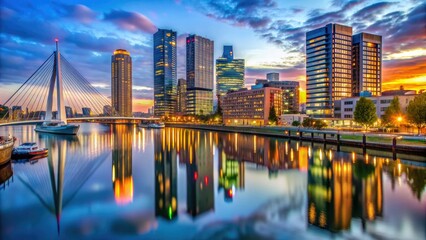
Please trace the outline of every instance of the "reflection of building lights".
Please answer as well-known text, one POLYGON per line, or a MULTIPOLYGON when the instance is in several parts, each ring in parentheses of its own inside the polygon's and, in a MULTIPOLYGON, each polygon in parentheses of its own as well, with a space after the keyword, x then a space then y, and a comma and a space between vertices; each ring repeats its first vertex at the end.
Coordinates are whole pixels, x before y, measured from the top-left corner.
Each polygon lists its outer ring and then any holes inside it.
POLYGON ((127 177, 123 179, 125 180, 118 180, 114 182, 114 191, 116 203, 121 204, 127 204, 133 201, 133 178, 131 177, 127 177))
POLYGON ((312 203, 309 208, 309 221, 310 223, 314 223, 315 222, 316 214, 315 205, 312 203))
POLYGON ((401 175, 401 165, 402 164, 398 163, 398 175, 401 175))

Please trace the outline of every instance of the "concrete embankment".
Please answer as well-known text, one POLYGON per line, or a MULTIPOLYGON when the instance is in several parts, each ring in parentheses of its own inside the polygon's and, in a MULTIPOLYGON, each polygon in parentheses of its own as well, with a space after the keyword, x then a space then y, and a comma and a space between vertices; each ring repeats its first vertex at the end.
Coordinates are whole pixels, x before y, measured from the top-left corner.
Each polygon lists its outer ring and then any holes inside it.
POLYGON ((376 149, 390 151, 396 153, 405 153, 426 156, 426 144, 415 145, 399 144, 397 138, 391 135, 385 136, 382 134, 344 132, 333 130, 316 130, 293 127, 256 127, 234 126, 206 125, 187 124, 167 123, 165 126, 192 129, 196 129, 214 131, 260 135, 266 136, 293 139, 307 141, 318 142, 337 145, 338 147, 343 146, 349 146, 358 147, 366 149, 376 149), (388 143, 377 141, 368 141, 369 137, 381 138, 386 139, 392 143, 388 143), (353 136, 358 136, 361 140, 344 139, 353 136))

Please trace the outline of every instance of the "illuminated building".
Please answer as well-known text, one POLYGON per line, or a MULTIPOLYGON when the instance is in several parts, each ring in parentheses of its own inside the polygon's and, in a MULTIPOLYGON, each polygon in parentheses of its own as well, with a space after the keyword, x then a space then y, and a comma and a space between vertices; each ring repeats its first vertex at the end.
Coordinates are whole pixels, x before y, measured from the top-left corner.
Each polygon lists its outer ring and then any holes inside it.
POLYGON ((186 97, 187 87, 186 80, 184 79, 180 79, 178 80, 177 91, 177 105, 176 112, 183 115, 186 111, 186 97))
POLYGON ((162 29, 159 29, 154 35, 154 107, 154 116, 167 116, 172 114, 175 112, 176 104, 176 95, 177 73, 177 50, 176 45, 177 35, 175 31, 162 29))
POLYGON ((174 146, 171 146, 175 143, 175 139, 171 139, 173 134, 171 134, 172 129, 167 129, 164 131, 156 131, 154 137, 154 142, 155 176, 155 210, 156 216, 161 216, 166 219, 174 219, 177 215, 177 167, 176 150, 174 146))
POLYGON ((222 104, 223 120, 226 125, 268 125, 268 120, 271 107, 272 105, 275 109, 277 116, 282 112, 282 90, 277 88, 265 87, 266 88, 248 90, 244 89, 233 92, 228 92, 222 99, 222 104))
POLYGON ((113 140, 114 138, 112 149, 112 178, 115 200, 117 204, 127 204, 133 201, 133 188, 132 165, 132 128, 128 125, 124 125, 118 124, 113 126, 113 140))
POLYGON ((295 81, 269 81, 263 86, 265 86, 283 89, 282 94, 283 98, 282 109, 282 113, 286 114, 299 112, 299 89, 300 87, 299 82, 295 81))
POLYGON ((211 138, 208 136, 213 133, 202 132, 197 132, 198 136, 194 136, 195 132, 194 131, 190 133, 188 140, 192 143, 187 146, 188 156, 186 163, 187 185, 187 210, 190 215, 194 217, 211 210, 214 209, 214 189, 213 166, 213 152, 211 138))
POLYGON ((186 114, 193 115, 207 115, 213 113, 213 95, 214 73, 214 63, 213 58, 214 42, 206 38, 195 35, 191 35, 186 38, 186 69, 187 91, 186 114))
POLYGON ((266 75, 266 79, 269 81, 279 81, 279 73, 273 72, 271 73, 267 73, 266 75))
POLYGON ((9 111, 9 115, 12 121, 13 120, 18 120, 22 118, 23 114, 22 106, 12 106, 12 107, 9 111))
POLYGON ((352 96, 359 96, 360 92, 367 91, 371 92, 373 96, 380 96, 381 92, 382 72, 382 36, 365 33, 360 33, 352 36, 352 67, 353 75, 352 96))
POLYGON ((109 105, 105 105, 103 108, 103 115, 106 116, 112 116, 112 107, 109 105))
POLYGON ((119 115, 119 116, 130 117, 132 116, 132 60, 129 52, 125 50, 121 49, 114 50, 111 60, 111 94, 113 111, 119 115))
POLYGON ((67 119, 68 118, 72 118, 74 114, 73 115, 73 111, 71 107, 69 106, 65 106, 65 111, 67 119))
POLYGON ((306 113, 315 117, 333 117, 333 107, 334 101, 347 97, 352 97, 352 28, 350 27, 337 24, 329 24, 324 27, 313 30, 306 33, 306 82, 307 94, 306 113))
POLYGON ((87 107, 83 107, 82 110, 82 112, 83 116, 88 117, 86 116, 91 116, 92 113, 91 108, 87 107))
POLYGON ((234 54, 232 46, 224 46, 223 53, 222 57, 216 59, 216 81, 217 85, 216 88, 219 106, 220 106, 221 96, 223 96, 229 91, 236 91, 244 87, 244 77, 245 63, 244 59, 234 59, 234 54))

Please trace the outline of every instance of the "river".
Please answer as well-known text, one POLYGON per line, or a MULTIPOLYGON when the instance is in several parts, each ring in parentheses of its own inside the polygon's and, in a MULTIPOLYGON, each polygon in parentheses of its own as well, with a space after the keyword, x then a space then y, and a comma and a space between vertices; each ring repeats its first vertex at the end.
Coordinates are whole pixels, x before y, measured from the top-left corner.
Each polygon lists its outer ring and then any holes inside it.
POLYGON ((392 154, 375 150, 363 153, 362 149, 343 147, 340 152, 336 151, 336 146, 243 134, 214 132, 176 128, 156 129, 142 129, 127 125, 105 125, 84 123, 77 136, 59 136, 35 133, 32 125, 0 127, 0 135, 13 134, 17 139, 17 143, 34 142, 49 149, 49 156, 38 160, 16 161, 0 167, 0 176, 12 169, 14 175, 7 179, 0 179, 0 239, 115 239, 119 238, 168 239, 239 239, 243 238, 262 239, 387 239, 426 239, 426 156, 398 155, 396 160, 392 160, 392 154))

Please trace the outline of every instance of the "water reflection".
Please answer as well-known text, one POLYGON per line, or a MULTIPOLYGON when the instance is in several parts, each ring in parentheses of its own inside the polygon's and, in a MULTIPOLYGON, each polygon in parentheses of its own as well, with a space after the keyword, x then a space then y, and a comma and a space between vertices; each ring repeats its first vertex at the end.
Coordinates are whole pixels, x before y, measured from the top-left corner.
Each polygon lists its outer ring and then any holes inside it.
POLYGON ((155 180, 155 215, 160 216, 166 219, 171 220, 177 217, 177 164, 176 151, 171 140, 170 129, 165 130, 154 130, 154 142, 155 180))
POLYGON ((7 200, 0 205, 2 218, 8 217, 8 221, 0 221, 4 231, 17 239, 27 239, 20 232, 33 232, 40 231, 54 236, 61 225, 61 236, 72 238, 116 238, 137 236, 149 239, 171 239, 181 236, 186 239, 291 238, 295 239, 342 238, 360 239, 369 238, 424 238, 426 171, 425 165, 413 166, 400 159, 394 161, 384 153, 369 151, 364 155, 355 148, 341 148, 345 151, 335 151, 333 146, 242 134, 211 132, 172 128, 157 130, 140 129, 125 125, 102 126, 102 131, 84 131, 77 137, 72 138, 26 133, 17 137, 24 141, 37 141, 40 147, 48 147, 50 156, 33 164, 13 164, 14 178, 19 179, 0 193, 7 200), (15 204, 13 199, 28 199, 31 204, 15 204), (103 161, 111 155, 111 161, 103 161))
POLYGON ((113 125, 112 128, 113 141, 112 144, 112 180, 115 200, 117 204, 122 205, 128 204, 133 201, 133 188, 132 165, 132 145, 133 127, 128 125, 123 125, 113 125))
POLYGON ((12 166, 11 162, 9 162, 2 165, 0 165, 0 189, 5 189, 5 187, 9 184, 9 180, 12 178, 13 174, 12 166))
POLYGON ((38 134, 38 142, 40 146, 48 146, 49 152, 47 158, 41 159, 34 161, 14 164, 19 179, 30 192, 35 195, 45 209, 55 217, 58 235, 60 232, 60 225, 63 208, 67 207, 75 196, 106 157, 108 153, 108 145, 101 146, 94 146, 93 143, 99 141, 99 138, 104 138, 102 142, 107 143, 106 135, 99 136, 98 134, 87 135, 83 135, 79 137, 73 136, 66 136, 46 134, 38 134), (80 147, 83 145, 87 147, 84 150, 80 147))

